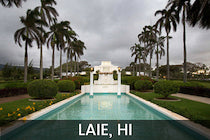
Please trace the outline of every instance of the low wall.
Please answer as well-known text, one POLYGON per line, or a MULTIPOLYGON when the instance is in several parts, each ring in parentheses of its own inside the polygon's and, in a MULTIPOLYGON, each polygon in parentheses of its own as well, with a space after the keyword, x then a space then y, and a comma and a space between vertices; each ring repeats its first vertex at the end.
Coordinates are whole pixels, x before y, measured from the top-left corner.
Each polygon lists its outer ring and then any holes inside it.
MULTIPOLYGON (((118 85, 93 85, 93 93, 117 93, 118 91, 118 85)), ((81 88, 81 93, 90 93, 90 85, 82 85, 81 88)), ((130 86, 128 85, 121 85, 121 93, 129 93, 130 91, 130 86)))

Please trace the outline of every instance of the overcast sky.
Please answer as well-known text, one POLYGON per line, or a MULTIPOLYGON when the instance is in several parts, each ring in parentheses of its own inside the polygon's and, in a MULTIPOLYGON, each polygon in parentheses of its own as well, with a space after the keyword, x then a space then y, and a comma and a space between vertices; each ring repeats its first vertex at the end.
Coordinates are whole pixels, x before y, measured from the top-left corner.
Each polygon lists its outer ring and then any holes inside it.
MULTIPOLYGON (((100 64, 100 61, 107 60, 112 61, 113 64, 119 66, 124 67, 130 64, 134 60, 131 57, 131 53, 129 48, 138 42, 137 36, 145 25, 153 25, 156 21, 158 17, 154 16, 155 11, 162 9, 165 7, 167 0, 57 0, 57 4, 56 8, 59 14, 59 21, 63 20, 67 20, 71 22, 71 26, 79 36, 80 40, 84 41, 87 48, 84 53, 85 54, 81 59, 89 62, 92 66, 100 64)), ((32 9, 38 5, 39 5, 39 1, 28 1, 23 4, 22 8, 5 8, 0 5, 0 64, 9 63, 15 65, 23 65, 24 55, 24 48, 20 48, 14 41, 14 32, 18 29, 22 27, 19 20, 19 16, 25 16, 26 10, 30 8, 32 9)), ((195 63, 200 62, 210 65, 210 30, 204 30, 197 28, 187 27, 187 61, 195 63)), ((179 64, 183 63, 183 55, 182 32, 182 26, 180 23, 177 32, 171 32, 172 39, 170 41, 170 64, 179 64)), ((34 66, 39 67, 39 51, 35 44, 34 47, 29 49, 29 61, 33 60, 34 66)), ((51 57, 52 51, 44 46, 44 67, 49 67, 51 64, 51 57)), ((59 52, 56 52, 55 65, 59 66, 59 52)), ((166 57, 162 57, 160 64, 163 65, 166 63, 166 57)), ((63 62, 67 61, 65 53, 63 56, 63 62)), ((154 55, 153 65, 154 67, 156 61, 154 55)))

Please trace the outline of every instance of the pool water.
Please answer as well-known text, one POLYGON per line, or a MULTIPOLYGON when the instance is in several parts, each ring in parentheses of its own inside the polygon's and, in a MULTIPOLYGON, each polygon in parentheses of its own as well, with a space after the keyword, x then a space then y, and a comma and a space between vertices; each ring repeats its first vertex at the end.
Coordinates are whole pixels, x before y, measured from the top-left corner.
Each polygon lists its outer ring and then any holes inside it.
POLYGON ((122 96, 118 96, 115 94, 96 94, 95 93, 93 97, 91 97, 87 94, 85 94, 79 99, 52 113, 51 113, 40 119, 45 120, 166 120, 171 119, 164 115, 147 106, 133 98, 125 94, 120 95, 122 96))

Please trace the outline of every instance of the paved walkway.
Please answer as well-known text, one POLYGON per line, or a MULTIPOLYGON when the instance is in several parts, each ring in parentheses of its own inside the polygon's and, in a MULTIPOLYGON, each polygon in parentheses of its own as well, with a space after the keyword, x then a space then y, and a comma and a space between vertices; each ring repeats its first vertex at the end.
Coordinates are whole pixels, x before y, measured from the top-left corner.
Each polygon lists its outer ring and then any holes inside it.
POLYGON ((210 104, 210 98, 197 96, 193 95, 190 95, 179 93, 175 94, 172 94, 172 96, 174 96, 187 99, 200 102, 208 104, 210 104))
POLYGON ((0 98, 0 104, 13 101, 19 100, 20 99, 29 98, 31 97, 27 94, 25 94, 23 95, 14 96, 8 97, 0 98))

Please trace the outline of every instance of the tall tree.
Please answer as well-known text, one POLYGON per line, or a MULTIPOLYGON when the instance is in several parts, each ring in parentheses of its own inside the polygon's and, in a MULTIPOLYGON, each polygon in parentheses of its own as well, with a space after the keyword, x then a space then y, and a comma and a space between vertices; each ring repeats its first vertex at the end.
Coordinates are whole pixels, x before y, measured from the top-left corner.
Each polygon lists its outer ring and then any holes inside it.
POLYGON ((165 37, 163 36, 161 36, 157 38, 156 41, 156 48, 155 52, 156 56, 156 62, 157 60, 156 65, 156 78, 158 81, 159 77, 159 56, 161 60, 161 57, 165 55, 164 45, 165 39, 165 37))
POLYGON ((147 45, 148 41, 147 43, 148 34, 147 27, 146 25, 143 29, 143 30, 138 36, 139 42, 144 44, 144 51, 142 53, 142 57, 144 64, 144 70, 143 68, 144 72, 144 76, 145 75, 146 67, 146 61, 147 55, 146 50, 148 43, 147 45))
POLYGON ((194 26, 199 23, 200 27, 208 29, 210 28, 210 0, 195 0, 193 4, 191 9, 190 10, 190 15, 189 13, 188 18, 189 20, 191 25, 194 26))
POLYGON ((70 26, 70 22, 66 21, 62 21, 60 24, 61 26, 61 32, 58 34, 60 34, 59 37, 59 42, 60 56, 60 78, 62 78, 62 52, 65 47, 66 42, 70 39, 69 32, 69 30, 73 30, 72 29, 70 26))
POLYGON ((48 49, 50 44, 53 50, 52 59, 52 78, 53 80, 54 72, 54 54, 55 44, 58 51, 59 49, 61 54, 60 57, 60 78, 62 78, 62 51, 65 45, 66 40, 68 40, 69 34, 69 29, 71 29, 69 25, 71 23, 67 21, 62 21, 59 23, 56 22, 56 20, 54 20, 54 24, 50 26, 50 31, 47 33, 48 37, 47 43, 48 49))
POLYGON ((167 6, 168 8, 169 6, 171 10, 176 9, 175 12, 177 11, 177 15, 178 17, 180 12, 181 13, 182 11, 182 16, 183 32, 183 43, 184 61, 183 65, 184 73, 183 81, 186 82, 187 82, 187 57, 186 42, 186 18, 189 14, 189 11, 191 7, 190 2, 190 0, 169 0, 167 6))
POLYGON ((22 46, 21 41, 24 41, 25 43, 25 49, 24 66, 24 81, 26 84, 27 80, 27 75, 28 57, 28 46, 31 47, 32 47, 32 42, 35 40, 38 46, 40 45, 40 42, 42 42, 41 37, 41 31, 42 33, 43 29, 38 27, 44 23, 42 21, 38 19, 38 15, 39 15, 38 11, 34 10, 27 10, 26 17, 20 17, 20 20, 21 22, 24 26, 16 31, 14 35, 15 43, 18 43, 21 48, 22 46))
MULTIPOLYGON (((55 6, 56 4, 55 0, 40 0, 41 4, 41 5, 35 8, 35 10, 39 11, 40 15, 40 19, 45 22, 49 24, 48 25, 58 16, 58 14, 55 8, 51 6, 54 4, 55 6)), ((45 41, 44 42, 39 44, 41 45, 37 47, 41 48, 40 49, 40 79, 43 79, 43 49, 42 45, 44 45, 45 41)), ((41 36, 44 38, 44 34, 43 32, 41 36)), ((41 27, 42 29, 42 26, 41 27)))
POLYGON ((74 39, 73 43, 72 41, 74 55, 75 59, 75 61, 76 67, 75 67, 77 70, 77 75, 79 75, 79 66, 77 60, 80 59, 81 56, 84 55, 84 49, 86 49, 86 47, 84 43, 85 42, 83 42, 80 40, 74 39))
MULTIPOLYGON (((76 39, 76 35, 78 35, 72 30, 70 30, 69 33, 69 38, 67 42, 67 47, 64 48, 64 52, 65 51, 67 55, 66 64, 66 79, 68 76, 68 60, 70 59, 71 60, 70 64, 71 62, 71 68, 72 66, 72 59, 74 56, 72 44, 72 40, 76 39)), ((71 77, 72 75, 72 67, 71 69, 71 77)))
POLYGON ((151 66, 151 62, 153 55, 154 49, 155 51, 155 46, 157 35, 156 33, 159 31, 157 30, 155 25, 151 26, 146 26, 147 37, 146 40, 147 43, 146 50, 145 49, 146 53, 150 55, 150 59, 148 60, 150 60, 149 64, 150 62, 149 77, 151 77, 151 68, 152 70, 151 66))
POLYGON ((5 7, 9 7, 9 8, 13 6, 14 5, 17 7, 21 7, 22 6, 22 2, 24 1, 25 3, 26 0, 0 0, 0 3, 5 7))
POLYGON ((135 45, 130 48, 131 52, 132 52, 131 57, 135 56, 134 60, 136 64, 138 59, 139 62, 139 75, 140 77, 141 69, 141 59, 143 59, 144 47, 140 46, 140 44, 136 44, 135 42, 135 45))
POLYGON ((135 65, 135 62, 131 62, 130 65, 131 69, 132 67, 133 73, 132 71, 132 76, 135 76, 135 67, 134 69, 135 65))
POLYGON ((174 10, 170 9, 162 9, 164 10, 159 10, 155 12, 155 16, 159 14, 161 15, 161 16, 156 23, 157 28, 159 25, 159 30, 161 33, 162 28, 166 28, 165 29, 167 41, 167 79, 168 81, 170 77, 169 72, 169 34, 171 30, 172 27, 175 32, 177 28, 177 23, 179 20, 179 18, 174 10))

